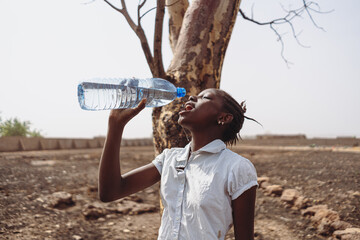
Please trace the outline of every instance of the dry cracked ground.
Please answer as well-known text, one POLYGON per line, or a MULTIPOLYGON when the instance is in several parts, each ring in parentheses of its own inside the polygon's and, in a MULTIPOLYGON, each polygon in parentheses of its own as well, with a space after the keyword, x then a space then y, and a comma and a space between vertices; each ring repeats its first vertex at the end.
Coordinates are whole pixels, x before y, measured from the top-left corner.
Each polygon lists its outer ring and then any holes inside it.
MULTIPOLYGON (((136 194, 112 203, 101 203, 97 196, 97 172, 101 149, 72 150, 0 153, 0 239, 151 239, 156 239, 160 222, 158 184, 136 194)), ((255 228, 255 239, 283 240, 306 239, 360 239, 359 231, 360 223, 360 155, 358 139, 344 143, 340 141, 318 141, 310 140, 303 141, 277 141, 245 140, 232 149, 253 162, 261 179, 261 186, 257 193, 255 228)), ((151 161, 154 157, 153 146, 123 147, 121 154, 123 171, 127 171, 151 161)), ((234 239, 231 229, 225 239, 234 239)))

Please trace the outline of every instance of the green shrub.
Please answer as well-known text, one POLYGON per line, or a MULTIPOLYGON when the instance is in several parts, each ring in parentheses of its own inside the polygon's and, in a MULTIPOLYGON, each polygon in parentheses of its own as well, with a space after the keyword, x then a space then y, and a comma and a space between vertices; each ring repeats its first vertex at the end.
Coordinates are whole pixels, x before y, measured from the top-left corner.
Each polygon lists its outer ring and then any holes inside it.
POLYGON ((36 130, 31 130, 30 127, 31 123, 28 121, 20 121, 20 120, 16 118, 5 120, 7 121, 2 122, 0 117, 0 136, 15 136, 36 137, 42 137, 40 131, 36 130))

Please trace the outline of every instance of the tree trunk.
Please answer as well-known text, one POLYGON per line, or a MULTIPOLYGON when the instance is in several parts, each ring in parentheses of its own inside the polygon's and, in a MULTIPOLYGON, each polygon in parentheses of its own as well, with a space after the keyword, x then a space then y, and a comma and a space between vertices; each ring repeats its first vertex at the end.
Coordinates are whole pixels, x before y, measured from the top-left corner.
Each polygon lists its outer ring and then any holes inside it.
MULTIPOLYGON (((219 88, 221 76, 221 72, 225 54, 236 19, 239 10, 240 0, 230 0, 226 1, 216 0, 196 0, 192 1, 189 7, 187 0, 167 0, 166 4, 168 7, 170 17, 169 26, 171 47, 174 55, 168 70, 166 71, 167 79, 179 87, 184 87, 187 91, 187 96, 195 95, 207 88, 219 88)), ((185 132, 177 123, 178 117, 178 113, 186 99, 178 99, 161 108, 154 108, 153 113, 153 135, 156 152, 160 154, 165 148, 178 147, 184 147, 188 142, 185 132)))

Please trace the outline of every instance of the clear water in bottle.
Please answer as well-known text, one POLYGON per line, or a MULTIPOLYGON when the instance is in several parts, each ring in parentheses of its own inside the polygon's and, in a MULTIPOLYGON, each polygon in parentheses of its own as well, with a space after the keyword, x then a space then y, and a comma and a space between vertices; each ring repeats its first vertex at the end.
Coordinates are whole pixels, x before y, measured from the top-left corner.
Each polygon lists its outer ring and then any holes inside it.
POLYGON ((137 106, 140 101, 144 98, 147 98, 146 107, 159 107, 167 104, 173 101, 177 97, 181 97, 185 96, 185 89, 181 88, 176 88, 173 84, 163 79, 154 78, 150 79, 94 79, 82 82, 78 86, 78 100, 81 108, 85 110, 102 110, 126 108, 131 108, 137 106))

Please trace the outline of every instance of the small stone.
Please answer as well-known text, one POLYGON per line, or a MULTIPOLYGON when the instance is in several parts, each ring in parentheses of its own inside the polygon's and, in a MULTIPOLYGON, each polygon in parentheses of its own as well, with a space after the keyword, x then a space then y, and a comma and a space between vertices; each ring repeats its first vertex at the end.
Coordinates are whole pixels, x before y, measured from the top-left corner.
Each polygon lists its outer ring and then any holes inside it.
POLYGON ((89 154, 85 154, 80 157, 83 159, 87 159, 85 160, 91 159, 91 156, 89 154))
POLYGON ((360 192, 358 191, 354 191, 356 192, 351 193, 351 196, 356 197, 360 197, 360 192))
POLYGON ((342 235, 341 240, 360 240, 360 234, 344 234, 346 235, 342 235))
POLYGON ((144 191, 148 194, 152 194, 156 192, 156 190, 152 188, 149 188, 144 191))
POLYGON ((107 209, 97 206, 92 205, 90 204, 91 205, 86 205, 84 209, 82 210, 82 214, 84 215, 87 220, 98 219, 98 218, 106 216, 107 212, 108 213, 107 209))
POLYGON ((335 230, 344 230, 348 228, 350 228, 353 226, 349 223, 344 221, 337 220, 339 221, 334 221, 331 225, 331 227, 335 230))
POLYGON ((42 203, 44 202, 44 199, 40 197, 39 197, 35 200, 42 203))
POLYGON ((335 222, 340 220, 339 214, 335 211, 328 209, 319 209, 312 218, 311 220, 317 225, 321 223, 322 219, 327 219, 330 221, 328 222, 331 226, 331 223, 335 222))
POLYGON ((260 188, 262 188, 262 184, 264 183, 268 183, 269 181, 269 177, 262 176, 264 177, 258 177, 257 180, 260 188))
POLYGON ((129 233, 132 232, 128 229, 123 229, 123 232, 125 233, 129 233))
POLYGON ((259 188, 264 189, 265 189, 269 186, 272 185, 268 182, 261 182, 263 183, 259 184, 259 188))
POLYGON ((134 202, 141 203, 143 202, 143 199, 136 195, 131 195, 127 197, 126 196, 125 200, 129 200, 134 202))
POLYGON ((81 236, 77 235, 74 235, 71 237, 75 240, 82 240, 83 238, 81 236))
POLYGON ((335 211, 328 209, 326 205, 317 205, 319 206, 314 206, 307 209, 303 212, 304 216, 308 215, 312 216, 311 219, 313 225, 317 230, 317 232, 321 235, 327 236, 331 235, 334 230, 332 224, 337 221, 341 221, 340 220, 339 214, 335 211))
POLYGON ((326 218, 322 218, 320 222, 317 227, 317 231, 320 235, 327 236, 331 235, 333 231, 332 227, 331 226, 331 221, 328 219, 326 218))
POLYGON ((333 235, 337 237, 337 238, 344 239, 344 236, 347 239, 351 239, 355 240, 356 239, 360 239, 360 228, 348 228, 344 230, 338 230, 333 233, 333 235), (353 238, 348 238, 351 237, 353 238))
POLYGON ((304 197, 305 196, 299 196, 295 201, 293 207, 293 209, 298 210, 303 209, 307 207, 308 207, 309 199, 304 197))
POLYGON ((326 209, 328 208, 327 205, 314 205, 316 206, 312 206, 307 208, 300 212, 304 216, 314 216, 317 211, 321 209, 326 209))
POLYGON ((132 208, 132 210, 128 213, 131 215, 137 215, 150 212, 155 212, 157 209, 155 205, 145 204, 137 204, 136 206, 132 208))
POLYGON ((75 203, 73 200, 72 196, 70 193, 64 192, 56 192, 49 196, 48 195, 46 202, 47 206, 54 208, 61 209, 63 209, 74 205, 75 203))
POLYGON ((285 189, 282 193, 281 197, 280 198, 281 201, 285 202, 290 205, 293 205, 300 195, 300 194, 297 190, 293 189, 285 189))
POLYGON ((283 191, 283 187, 280 185, 271 185, 269 186, 268 186, 265 188, 265 192, 270 195, 280 196, 281 195, 283 191))
POLYGON ((65 224, 68 229, 72 229, 74 225, 72 222, 68 222, 65 224))
POLYGON ((31 165, 34 166, 52 166, 57 162, 54 160, 33 160, 32 162, 31 160, 31 165))

